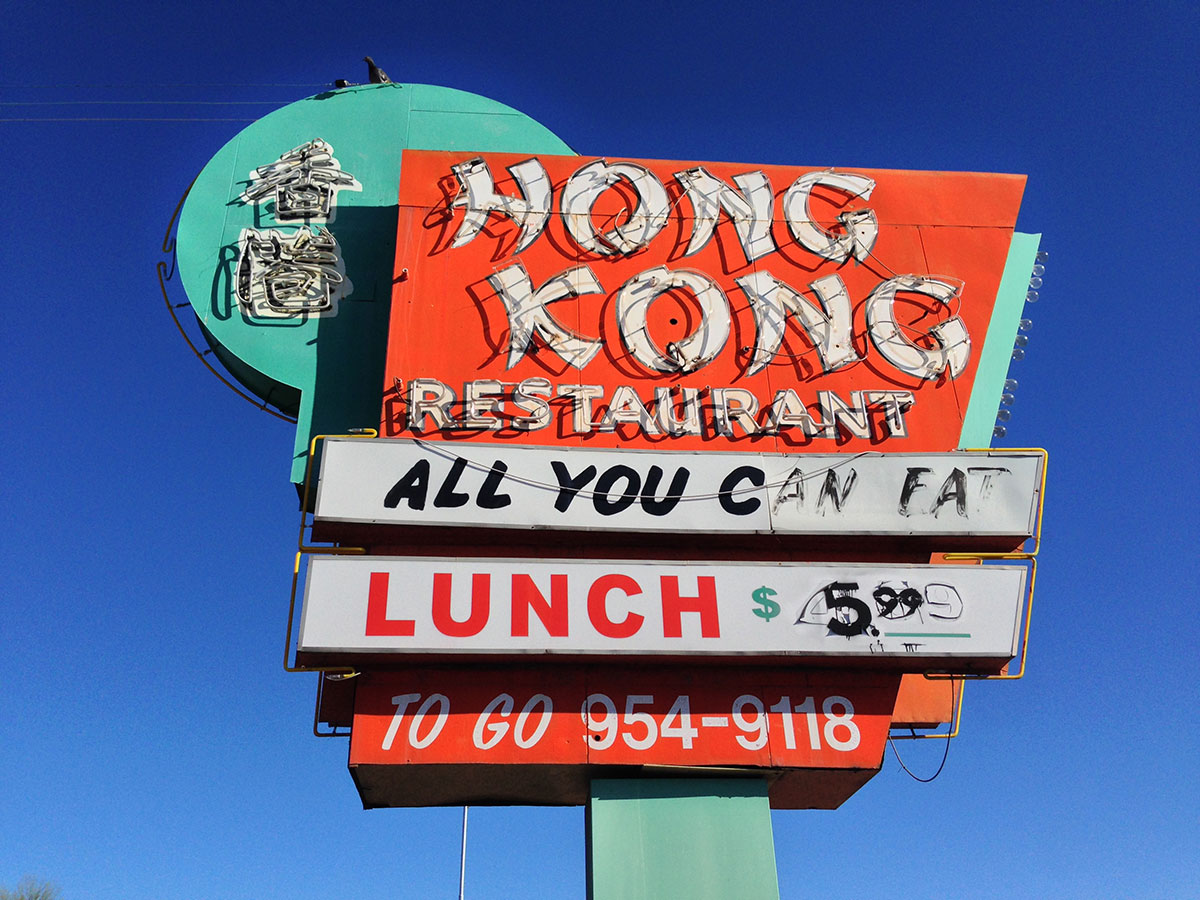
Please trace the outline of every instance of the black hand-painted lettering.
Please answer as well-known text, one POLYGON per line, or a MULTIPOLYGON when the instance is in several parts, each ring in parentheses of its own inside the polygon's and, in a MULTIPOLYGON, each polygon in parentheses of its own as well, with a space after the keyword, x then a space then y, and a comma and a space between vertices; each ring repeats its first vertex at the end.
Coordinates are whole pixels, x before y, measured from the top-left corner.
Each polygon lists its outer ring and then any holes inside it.
POLYGON ((851 637, 868 633, 877 635, 879 630, 871 628, 872 615, 868 605, 851 593, 859 589, 858 583, 835 583, 828 584, 824 589, 826 607, 832 614, 827 626, 831 633, 842 636, 851 637), (849 610, 855 615, 852 619, 836 610, 849 610))
POLYGON ((555 501, 555 509, 560 512, 566 512, 577 494, 596 476, 597 470, 595 466, 591 465, 587 466, 579 475, 572 478, 564 463, 552 459, 551 464, 559 485, 559 494, 555 501))
POLYGON ((892 588, 885 586, 878 586, 873 593, 877 609, 881 616, 889 619, 899 603, 899 599, 897 594, 892 588))
POLYGON ((430 478, 430 464, 428 459, 419 459, 395 484, 387 493, 384 499, 385 508, 396 508, 401 499, 407 499, 409 507, 415 510, 424 510, 430 478))
POLYGON ((884 584, 875 589, 873 596, 878 611, 881 616, 888 619, 901 619, 912 615, 924 602, 924 598, 920 592, 912 588, 905 588, 898 592, 884 584))
POLYGON ((721 483, 719 490, 719 501, 722 508, 730 514, 742 516, 751 514, 759 508, 762 502, 757 496, 751 496, 743 500, 735 500, 733 496, 736 485, 743 480, 748 481, 756 487, 762 487, 765 482, 765 473, 760 468, 753 466, 739 466, 730 472, 721 483))
POLYGON ((965 472, 956 467, 946 479, 941 488, 932 510, 935 516, 940 512, 942 506, 952 499, 955 501, 955 508, 958 516, 967 517, 966 498, 967 489, 965 472))
POLYGON ((803 505, 805 495, 804 472, 798 467, 794 467, 785 482, 776 495, 772 505, 772 512, 777 514, 785 502, 795 500, 797 510, 803 505))
POLYGON ((915 491, 920 488, 927 487, 921 480, 921 475, 930 473, 931 469, 923 467, 909 467, 899 500, 898 511, 900 515, 907 516, 911 515, 908 507, 915 491))
POLYGON ((857 473, 856 469, 850 469, 844 485, 839 488, 838 472, 831 468, 826 474, 817 503, 817 510, 823 512, 826 500, 830 501, 837 512, 841 512, 843 506, 857 482, 857 473))
POLYGON ((645 480, 641 495, 641 505, 645 512, 654 516, 664 516, 670 513, 680 501, 690 476, 690 471, 683 466, 678 469, 665 497, 660 500, 656 495, 664 471, 658 465, 652 465, 645 480))
POLYGON ((979 488, 978 497, 981 502, 989 501, 994 485, 994 478, 1003 475, 1012 475, 1011 470, 1005 467, 980 467, 967 467, 968 475, 975 474, 982 474, 982 479, 979 488))
POLYGON ((510 495, 497 493, 497 489, 500 485, 508 469, 507 465, 497 459, 488 473, 477 497, 477 505, 483 509, 497 509, 505 507, 513 503, 510 495))
POLYGON ((464 506, 469 502, 470 497, 468 493, 454 491, 463 472, 467 466, 467 460, 460 457, 453 461, 450 472, 435 496, 433 503, 434 508, 456 508, 464 506))
POLYGON ((593 506, 599 514, 607 516, 621 512, 635 502, 641 487, 641 478, 635 470, 625 465, 616 465, 607 469, 597 481, 593 495, 593 506), (614 500, 610 493, 618 479, 626 479, 626 488, 614 500))

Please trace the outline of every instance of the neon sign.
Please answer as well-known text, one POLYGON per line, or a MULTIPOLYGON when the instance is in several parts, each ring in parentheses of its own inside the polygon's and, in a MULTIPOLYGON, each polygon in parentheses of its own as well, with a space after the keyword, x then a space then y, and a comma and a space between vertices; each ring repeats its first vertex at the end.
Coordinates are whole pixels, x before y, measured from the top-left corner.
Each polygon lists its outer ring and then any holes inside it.
POLYGON ((1021 177, 747 166, 542 156, 474 155, 405 151, 400 190, 400 228, 383 420, 386 434, 466 437, 498 432, 517 441, 537 431, 536 443, 616 440, 644 445, 670 438, 674 448, 716 448, 744 438, 778 443, 783 451, 823 440, 842 445, 904 440, 896 449, 949 449, 977 366, 971 336, 986 334, 1024 182, 1021 177), (435 316, 448 322, 446 348, 429 328, 435 316))

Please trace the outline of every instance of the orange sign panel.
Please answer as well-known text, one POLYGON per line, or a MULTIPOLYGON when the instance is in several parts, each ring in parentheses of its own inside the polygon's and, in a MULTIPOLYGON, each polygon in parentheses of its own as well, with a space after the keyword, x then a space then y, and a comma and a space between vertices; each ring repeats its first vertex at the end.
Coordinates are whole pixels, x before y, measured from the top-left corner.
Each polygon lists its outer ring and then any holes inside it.
POLYGON ((397 257, 384 388, 384 436, 689 450, 935 451, 956 448, 1024 187, 1024 176, 610 159, 404 151, 400 189, 397 257))
POLYGON ((350 765, 411 764, 496 764, 744 766, 770 768, 874 769, 880 764, 900 676, 886 673, 839 673, 771 668, 726 670, 726 678, 713 679, 709 671, 675 667, 671 669, 556 668, 553 672, 508 667, 476 670, 426 668, 365 676, 357 691, 350 751, 350 765))

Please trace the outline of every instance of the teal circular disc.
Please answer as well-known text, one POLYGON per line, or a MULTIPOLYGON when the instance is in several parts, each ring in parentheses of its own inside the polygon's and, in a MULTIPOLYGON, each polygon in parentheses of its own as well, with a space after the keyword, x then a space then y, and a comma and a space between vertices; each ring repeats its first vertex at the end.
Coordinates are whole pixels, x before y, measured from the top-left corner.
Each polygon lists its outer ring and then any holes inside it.
POLYGON ((502 104, 467 92, 427 85, 360 85, 326 92, 288 105, 251 124, 228 143, 206 165, 191 188, 180 216, 176 241, 179 272, 186 294, 217 358, 251 393, 298 418, 294 482, 302 479, 309 436, 374 426, 379 419, 397 227, 397 200, 404 149, 574 155, 569 147, 541 124, 502 104))

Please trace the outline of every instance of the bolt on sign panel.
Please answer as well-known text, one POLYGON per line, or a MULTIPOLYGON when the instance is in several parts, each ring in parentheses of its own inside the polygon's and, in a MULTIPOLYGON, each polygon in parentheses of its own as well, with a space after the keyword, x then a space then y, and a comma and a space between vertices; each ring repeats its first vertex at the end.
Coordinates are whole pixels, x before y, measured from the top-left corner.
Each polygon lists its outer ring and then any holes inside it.
POLYGON ((400 184, 396 269, 384 387, 383 434, 548 444, 711 450, 749 448, 774 451, 945 450, 956 447, 1013 234, 1024 176, 814 168, 558 156, 405 151, 400 184))
POLYGON ((830 791, 852 792, 880 767, 899 675, 891 673, 855 673, 728 667, 714 680, 711 671, 685 668, 659 669, 570 666, 553 668, 415 669, 365 674, 357 688, 349 759, 366 805, 421 805, 431 793, 454 794, 443 802, 513 802, 580 803, 586 795, 586 775, 600 767, 734 767, 766 773, 786 769, 821 769, 830 777, 822 791, 798 796, 781 788, 775 805, 824 806, 830 791), (370 769, 382 766, 407 768, 407 791, 395 790, 370 769), (475 782, 457 776, 459 766, 480 766, 494 775, 475 782))
POLYGON ((1029 538, 1033 533, 1040 489, 1041 453, 825 454, 701 453, 574 448, 570 450, 499 445, 476 447, 426 441, 329 439, 324 446, 314 516, 317 521, 404 525, 476 526, 648 532, 953 536, 965 534, 1029 538))
POLYGON ((853 661, 911 671, 927 671, 943 659, 968 670, 997 671, 1016 653, 1027 571, 1023 566, 887 566, 852 564, 720 564, 693 562, 561 561, 323 556, 310 559, 297 657, 307 664, 366 664, 418 654, 434 657, 540 656, 581 657, 754 657, 853 661))

